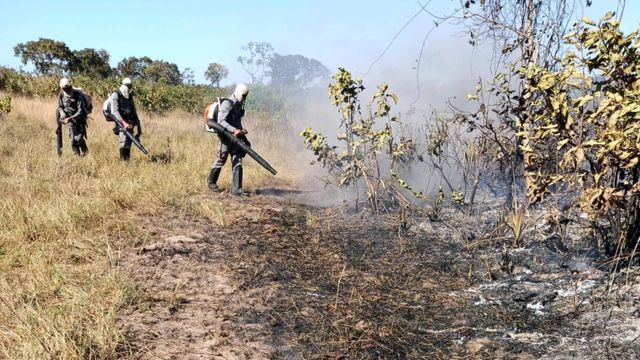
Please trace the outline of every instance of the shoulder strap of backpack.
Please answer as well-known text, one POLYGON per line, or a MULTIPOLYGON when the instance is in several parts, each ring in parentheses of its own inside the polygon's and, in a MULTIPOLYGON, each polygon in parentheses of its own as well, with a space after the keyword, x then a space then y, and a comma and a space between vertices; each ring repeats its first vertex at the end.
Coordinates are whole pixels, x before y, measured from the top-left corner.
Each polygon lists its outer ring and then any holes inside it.
POLYGON ((76 99, 77 100, 82 100, 83 93, 79 90, 74 88, 72 91, 72 97, 76 99))
POLYGON ((220 101, 221 99, 217 97, 215 102, 211 103, 208 107, 208 112, 207 110, 206 117, 207 121, 210 119, 216 121, 217 123, 217 115, 218 109, 220 105, 220 101))
POLYGON ((105 100, 105 101, 103 104, 103 110, 108 110, 110 113, 111 109, 111 105, 110 104, 112 95, 115 94, 116 94, 117 100, 119 100, 120 96, 119 92, 116 90, 109 93, 109 94, 105 100), (107 105, 108 102, 108 107, 107 105))

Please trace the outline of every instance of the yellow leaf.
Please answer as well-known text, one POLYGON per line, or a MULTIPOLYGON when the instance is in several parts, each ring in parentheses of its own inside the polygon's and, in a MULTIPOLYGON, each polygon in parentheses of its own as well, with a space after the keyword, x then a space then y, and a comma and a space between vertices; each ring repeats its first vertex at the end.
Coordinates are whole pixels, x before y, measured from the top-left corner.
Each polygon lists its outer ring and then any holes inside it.
POLYGON ((626 168, 631 168, 635 167, 638 163, 639 160, 638 157, 634 157, 623 167, 626 168))
POLYGON ((587 16, 583 16, 581 19, 581 22, 585 23, 592 26, 596 26, 596 23, 588 17, 587 16))
POLYGON ((609 143, 606 148, 610 151, 620 144, 623 140, 624 139, 619 138, 609 143))
POLYGON ((586 95, 575 99, 574 102, 574 106, 581 107, 583 106, 590 101, 593 100, 593 96, 589 95, 586 95))
POLYGON ((604 143, 596 140, 588 140, 582 144, 582 146, 587 147, 599 146, 604 145, 604 143))
POLYGON ((532 153, 535 151, 529 146, 522 146, 521 144, 520 149, 520 150, 524 152, 532 153))
POLYGON ((610 11, 608 11, 601 19, 602 22, 605 22, 611 20, 614 16, 614 12, 610 11))
POLYGON ((568 114, 567 119, 565 126, 565 129, 568 130, 570 129, 573 124, 574 121, 572 116, 568 114))
POLYGON ((557 145, 557 148, 555 149, 559 150, 565 145, 569 142, 569 139, 565 139, 560 141, 559 141, 557 145))
POLYGON ((584 151, 582 147, 578 147, 576 151, 576 160, 577 162, 581 162, 584 158, 584 151))

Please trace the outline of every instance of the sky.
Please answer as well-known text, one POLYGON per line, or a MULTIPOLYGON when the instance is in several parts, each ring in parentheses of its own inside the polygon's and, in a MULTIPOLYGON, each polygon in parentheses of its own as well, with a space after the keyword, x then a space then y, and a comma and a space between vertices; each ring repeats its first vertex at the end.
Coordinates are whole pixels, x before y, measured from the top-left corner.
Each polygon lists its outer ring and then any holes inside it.
MULTIPOLYGON (((370 0, 364 1, 334 0, 208 1, 200 0, 156 1, 146 0, 77 1, 59 0, 1 0, 3 11, 0 22, 0 65, 15 68, 23 66, 13 52, 14 45, 43 37, 65 42, 72 51, 85 48, 104 49, 110 53, 113 68, 122 59, 131 56, 144 57, 176 63, 181 70, 192 68, 197 83, 205 82, 204 73, 209 63, 216 62, 227 66, 231 72, 223 84, 249 81, 249 77, 237 62, 237 56, 245 54, 241 48, 250 41, 270 43, 279 55, 297 54, 316 59, 333 71, 341 66, 365 78, 385 79, 391 84, 397 82, 399 87, 416 88, 415 65, 425 37, 435 19, 425 12, 420 12, 400 33, 391 44, 392 39, 420 9, 420 2, 412 0, 370 0), (379 60, 375 61, 390 43, 389 49, 379 60)), ((440 26, 428 37, 420 66, 428 80, 424 87, 431 88, 441 81, 457 83, 458 78, 476 78, 488 58, 488 50, 469 47, 466 39, 454 26, 440 26)), ((640 1, 627 1, 622 24, 624 31, 634 30, 640 22, 640 1)), ((421 0, 435 14, 444 14, 460 4, 459 0, 421 0)), ((618 0, 594 0, 587 14, 597 19, 608 9, 615 9, 618 0)))

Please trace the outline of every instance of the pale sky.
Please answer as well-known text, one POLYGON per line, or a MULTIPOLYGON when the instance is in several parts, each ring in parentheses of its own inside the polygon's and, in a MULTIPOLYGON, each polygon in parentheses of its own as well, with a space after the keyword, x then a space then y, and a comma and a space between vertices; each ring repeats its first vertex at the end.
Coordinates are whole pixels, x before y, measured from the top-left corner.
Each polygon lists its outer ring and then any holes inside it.
MULTIPOLYGON (((411 0, 384 1, 380 0, 355 1, 265 0, 223 1, 186 0, 175 1, 125 0, 98 1, 42 0, 0 0, 2 11, 0 26, 0 66, 18 67, 22 64, 13 54, 15 44, 44 37, 65 42, 73 51, 85 48, 105 49, 110 53, 112 67, 128 56, 144 57, 176 63, 182 71, 189 66, 193 70, 197 82, 204 82, 203 73, 210 62, 222 63, 229 68, 230 74, 223 84, 249 80, 248 76, 236 61, 237 57, 245 54, 241 49, 247 42, 270 42, 278 54, 298 54, 319 60, 333 72, 338 67, 344 67, 364 77, 370 75, 392 83, 396 79, 404 86, 409 84, 424 37, 433 24, 433 17, 422 11, 400 34, 384 56, 374 66, 372 72, 364 75, 371 64, 384 50, 396 34, 420 9, 419 2, 411 0)), ((474 75, 474 70, 482 67, 482 50, 466 46, 466 38, 455 28, 440 25, 428 39, 421 67, 433 77, 442 76, 443 72, 434 68, 444 65, 461 69, 465 76, 474 75)), ((622 24, 625 31, 635 29, 640 22, 640 1, 627 1, 622 24)), ((429 10, 444 15, 460 4, 460 0, 422 0, 429 10)), ((587 10, 589 15, 597 19, 607 10, 616 10, 617 0, 593 0, 593 6, 587 10)))

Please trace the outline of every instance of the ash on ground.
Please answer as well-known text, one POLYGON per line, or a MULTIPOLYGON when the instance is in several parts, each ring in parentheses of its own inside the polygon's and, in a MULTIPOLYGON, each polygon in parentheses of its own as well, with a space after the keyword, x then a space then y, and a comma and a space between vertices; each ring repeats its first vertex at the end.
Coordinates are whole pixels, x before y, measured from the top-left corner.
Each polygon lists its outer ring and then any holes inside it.
POLYGON ((433 209, 414 209, 403 220, 394 215, 351 214, 343 209, 311 207, 280 198, 273 191, 241 200, 229 196, 197 197, 193 203, 224 204, 226 221, 214 224, 186 207, 169 219, 149 219, 150 241, 140 245, 138 251, 126 255, 123 264, 134 276, 142 292, 150 294, 120 318, 130 343, 129 352, 142 359, 155 357, 216 359, 247 358, 310 359, 343 358, 448 359, 452 358, 493 359, 635 359, 640 357, 640 289, 638 269, 624 267, 613 274, 611 267, 585 236, 579 214, 531 210, 518 244, 499 223, 501 211, 498 203, 479 204, 471 217, 453 209, 442 209, 435 217, 433 209))

